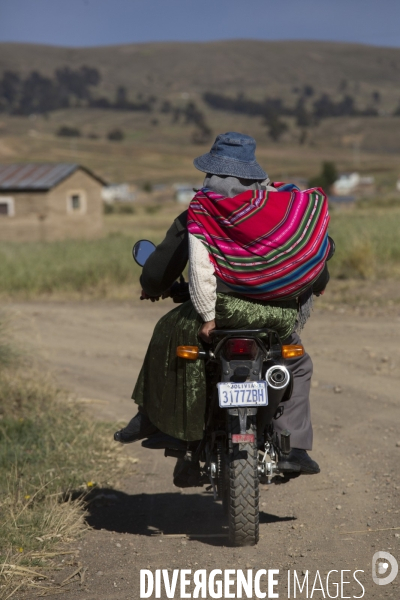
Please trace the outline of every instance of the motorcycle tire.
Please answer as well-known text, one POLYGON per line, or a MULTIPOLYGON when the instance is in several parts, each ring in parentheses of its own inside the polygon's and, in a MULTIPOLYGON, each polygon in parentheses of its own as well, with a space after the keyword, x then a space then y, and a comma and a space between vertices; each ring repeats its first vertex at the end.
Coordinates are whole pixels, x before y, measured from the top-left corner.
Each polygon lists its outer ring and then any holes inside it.
POLYGON ((257 544, 259 539, 259 494, 258 457, 256 427, 256 417, 248 416, 248 428, 247 432, 255 434, 255 439, 254 443, 232 444, 231 438, 232 434, 240 433, 239 422, 237 417, 228 414, 229 448, 228 459, 225 463, 229 477, 229 486, 227 490, 227 501, 230 543, 234 546, 253 546, 257 544))

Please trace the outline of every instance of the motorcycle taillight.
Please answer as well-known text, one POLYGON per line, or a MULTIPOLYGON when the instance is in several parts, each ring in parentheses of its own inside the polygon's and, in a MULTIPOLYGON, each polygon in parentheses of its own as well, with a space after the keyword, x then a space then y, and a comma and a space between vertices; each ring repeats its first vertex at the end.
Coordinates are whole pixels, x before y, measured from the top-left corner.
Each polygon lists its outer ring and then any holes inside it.
POLYGON ((224 352, 225 356, 228 361, 236 359, 240 359, 253 360, 256 358, 258 345, 254 339, 234 338, 230 338, 226 343, 224 347, 224 352))

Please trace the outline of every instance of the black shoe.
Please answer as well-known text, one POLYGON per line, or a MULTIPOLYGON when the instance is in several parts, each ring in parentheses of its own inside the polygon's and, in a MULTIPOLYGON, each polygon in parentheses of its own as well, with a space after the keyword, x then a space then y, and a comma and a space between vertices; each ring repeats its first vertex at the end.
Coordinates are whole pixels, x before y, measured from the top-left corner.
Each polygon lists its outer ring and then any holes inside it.
POLYGON ((132 442, 143 439, 158 431, 157 427, 153 425, 146 413, 140 410, 139 411, 136 416, 132 418, 126 427, 114 433, 114 440, 124 444, 132 443, 132 442))
POLYGON ((173 476, 173 481, 174 485, 180 488, 196 487, 204 485, 203 479, 201 475, 200 466, 200 462, 193 462, 178 458, 174 469, 173 476))
POLYGON ((284 459, 282 456, 278 463, 279 470, 284 474, 290 473, 309 474, 318 474, 320 471, 319 465, 309 457, 306 450, 296 448, 292 448, 288 456, 284 459))

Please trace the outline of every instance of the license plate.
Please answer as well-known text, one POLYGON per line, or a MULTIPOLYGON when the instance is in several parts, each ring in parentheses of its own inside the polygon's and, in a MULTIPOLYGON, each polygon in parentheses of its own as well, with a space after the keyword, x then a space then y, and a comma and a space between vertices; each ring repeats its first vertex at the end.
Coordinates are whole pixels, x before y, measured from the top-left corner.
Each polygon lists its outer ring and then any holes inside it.
POLYGON ((239 407, 264 406, 268 405, 268 398, 267 385, 265 381, 253 381, 249 382, 238 383, 228 382, 224 382, 218 383, 219 406, 224 408, 231 407, 239 407))

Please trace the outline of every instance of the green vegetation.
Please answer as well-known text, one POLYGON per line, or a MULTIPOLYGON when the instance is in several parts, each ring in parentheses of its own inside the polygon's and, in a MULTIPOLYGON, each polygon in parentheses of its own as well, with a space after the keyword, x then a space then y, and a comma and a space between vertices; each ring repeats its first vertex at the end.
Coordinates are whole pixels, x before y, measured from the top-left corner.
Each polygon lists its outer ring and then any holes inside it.
POLYGON ((28 577, 33 585, 38 577, 20 569, 32 566, 38 575, 37 568, 45 564, 42 560, 48 550, 56 550, 59 543, 73 540, 87 528, 84 518, 84 497, 98 485, 105 484, 116 471, 116 452, 111 441, 110 426, 91 422, 85 417, 77 404, 69 402, 47 377, 40 374, 20 355, 7 356, 7 351, 10 347, 2 327, 0 333, 0 565, 0 598, 8 598, 21 582, 28 577))
POLYGON ((111 141, 122 141, 124 138, 125 137, 123 132, 119 129, 118 128, 111 130, 107 135, 107 139, 111 141))
MULTIPOLYGON (((125 215, 113 214, 105 218, 112 223, 107 226, 115 231, 107 237, 99 240, 68 241, 49 243, 0 243, 0 259, 2 266, 0 273, 0 286, 3 296, 25 299, 39 296, 72 297, 133 297, 138 290, 140 269, 132 259, 131 252, 133 241, 147 237, 156 243, 160 241, 176 214, 169 213, 160 205, 149 205, 143 210, 143 214, 125 215)), ((375 279, 396 278, 400 277, 400 248, 398 242, 398 233, 400 226, 400 209, 390 204, 385 208, 371 207, 371 202, 365 207, 344 209, 332 208, 331 215, 330 233, 335 240, 337 248, 336 254, 330 265, 332 276, 343 279, 375 279)))
POLYGON ((127 214, 131 215, 136 213, 135 208, 131 203, 117 202, 111 203, 104 203, 104 214, 127 214))
POLYGON ((2 266, 0 277, 0 286, 3 293, 28 298, 38 295, 45 295, 63 293, 93 294, 100 297, 107 296, 110 287, 137 284, 140 271, 131 257, 132 239, 122 235, 116 234, 104 239, 89 241, 82 240, 47 243, 0 244, 0 259, 2 266))
POLYGON ((330 265, 331 276, 343 279, 366 279, 370 278, 379 279, 397 279, 400 275, 400 246, 398 240, 400 224, 400 212, 399 208, 379 209, 362 209, 351 211, 333 211, 330 228, 330 235, 335 239, 337 251, 330 265))
POLYGON ((57 136, 62 137, 80 137, 81 135, 80 131, 78 128, 62 125, 58 130, 56 134, 57 136))
POLYGON ((309 187, 321 187, 324 191, 329 192, 331 187, 338 177, 338 173, 335 164, 331 162, 327 161, 322 163, 321 170, 320 174, 313 178, 309 182, 309 187))

